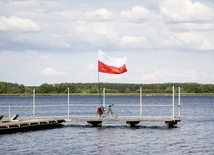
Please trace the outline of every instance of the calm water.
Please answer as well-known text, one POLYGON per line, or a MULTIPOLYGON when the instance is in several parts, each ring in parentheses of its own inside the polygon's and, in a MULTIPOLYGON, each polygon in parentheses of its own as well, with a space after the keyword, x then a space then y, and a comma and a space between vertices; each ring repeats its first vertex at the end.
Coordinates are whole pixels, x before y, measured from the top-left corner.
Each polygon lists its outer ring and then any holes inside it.
MULTIPOLYGON (((35 131, 12 133, 13 134, 0 135, 0 149, 1 154, 66 154, 102 154, 106 155, 111 154, 169 154, 171 155, 176 154, 202 154, 214 154, 214 97, 181 97, 182 111, 182 121, 178 123, 176 128, 169 128, 163 123, 141 123, 136 127, 130 127, 123 123, 116 124, 112 123, 106 123, 101 127, 91 127, 84 123, 66 123, 61 127, 52 129, 35 131)), ((43 116, 56 116, 67 117, 67 97, 36 97, 36 105, 41 107, 36 108, 36 117, 43 116), (59 107, 46 107, 41 105, 63 105, 59 107)), ((21 118, 32 117, 32 107, 27 106, 32 106, 32 98, 20 97, 0 97, 0 113, 7 117, 9 112, 8 108, 1 106, 11 105, 10 114, 19 113, 21 118), (19 106, 21 105, 26 107, 11 107, 14 106, 19 106)), ((70 97, 71 109, 70 115, 80 115, 95 116, 96 108, 100 105, 98 97, 70 97), (77 107, 72 106, 72 104, 84 105, 83 106, 77 107), (85 107, 84 104, 88 104, 92 107, 85 107)), ((139 105, 139 97, 106 97, 106 104, 114 103, 115 105, 114 109, 117 111, 119 116, 139 116, 139 106, 126 107, 123 105, 139 105)), ((143 114, 147 116, 171 115, 171 107, 166 107, 160 108, 145 107, 143 114)), ((159 104, 166 105, 171 104, 171 97, 143 97, 143 104, 159 104)))

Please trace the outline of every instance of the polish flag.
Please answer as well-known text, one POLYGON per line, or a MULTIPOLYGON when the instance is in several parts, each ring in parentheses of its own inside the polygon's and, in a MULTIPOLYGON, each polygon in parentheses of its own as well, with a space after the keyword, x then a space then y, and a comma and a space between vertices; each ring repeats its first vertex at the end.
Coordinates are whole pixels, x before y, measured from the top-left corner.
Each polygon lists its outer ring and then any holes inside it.
POLYGON ((108 56, 107 54, 100 50, 98 50, 98 72, 106 73, 111 74, 121 74, 127 71, 126 66, 127 57, 120 58, 116 58, 108 56))

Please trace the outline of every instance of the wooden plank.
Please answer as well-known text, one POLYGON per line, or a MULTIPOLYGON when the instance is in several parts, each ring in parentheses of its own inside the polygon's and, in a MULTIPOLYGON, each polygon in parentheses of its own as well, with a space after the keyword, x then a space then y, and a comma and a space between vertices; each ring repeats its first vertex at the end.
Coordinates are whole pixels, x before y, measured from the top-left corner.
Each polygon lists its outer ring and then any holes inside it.
POLYGON ((58 125, 66 121, 64 120, 66 119, 31 119, 29 120, 22 120, 8 121, 0 123, 0 134, 11 133, 11 132, 24 131, 40 129, 44 128, 53 127, 58 125))

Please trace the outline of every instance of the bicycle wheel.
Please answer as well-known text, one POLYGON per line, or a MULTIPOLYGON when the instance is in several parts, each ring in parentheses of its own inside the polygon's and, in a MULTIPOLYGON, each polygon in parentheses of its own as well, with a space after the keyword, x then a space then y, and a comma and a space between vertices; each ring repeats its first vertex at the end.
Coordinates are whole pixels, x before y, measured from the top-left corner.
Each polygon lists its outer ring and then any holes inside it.
POLYGON ((109 112, 109 118, 112 119, 116 119, 118 115, 116 111, 112 110, 113 111, 109 112))
POLYGON ((95 114, 97 118, 103 119, 104 117, 104 115, 102 113, 101 115, 96 112, 96 114, 95 114))

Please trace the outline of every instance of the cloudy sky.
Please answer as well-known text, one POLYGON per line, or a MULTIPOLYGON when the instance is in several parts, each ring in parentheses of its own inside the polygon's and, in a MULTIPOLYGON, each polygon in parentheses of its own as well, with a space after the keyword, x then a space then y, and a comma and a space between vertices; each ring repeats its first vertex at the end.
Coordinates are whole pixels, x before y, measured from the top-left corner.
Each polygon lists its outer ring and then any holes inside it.
POLYGON ((152 83, 181 82, 214 83, 214 1, 210 0, 112 0, 105 1, 103 0, 61 0, 57 1, 51 0, 0 0, 0 81, 16 83, 32 86, 33 85, 37 86, 43 83, 81 82, 82 83, 98 81, 97 65, 97 55, 99 49, 113 57, 122 57, 126 56, 128 58, 127 65, 128 72, 124 74, 118 75, 99 74, 101 82, 131 83, 152 83))

